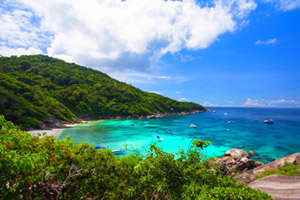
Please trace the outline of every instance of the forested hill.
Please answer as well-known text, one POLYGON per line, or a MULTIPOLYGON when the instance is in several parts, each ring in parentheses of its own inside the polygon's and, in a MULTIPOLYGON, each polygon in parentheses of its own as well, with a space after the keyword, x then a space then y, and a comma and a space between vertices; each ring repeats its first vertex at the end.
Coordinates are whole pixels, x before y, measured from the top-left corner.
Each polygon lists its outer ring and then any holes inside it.
POLYGON ((201 110, 205 110, 202 106, 194 103, 182 102, 177 101, 155 94, 143 91, 130 85, 118 81, 101 72, 57 59, 42 55, 33 55, 35 56, 5 57, 0 57, 0 114, 4 115, 6 119, 15 123, 26 129, 38 127, 42 122, 46 124, 58 120, 72 120, 76 118, 88 118, 97 119, 105 117, 130 116, 151 115, 157 113, 171 113, 184 111, 201 110))

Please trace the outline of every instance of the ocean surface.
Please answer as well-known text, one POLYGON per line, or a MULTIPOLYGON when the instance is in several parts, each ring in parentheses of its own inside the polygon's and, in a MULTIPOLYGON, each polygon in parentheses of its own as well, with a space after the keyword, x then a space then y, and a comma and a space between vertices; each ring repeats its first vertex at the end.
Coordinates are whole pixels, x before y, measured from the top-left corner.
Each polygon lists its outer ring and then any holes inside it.
POLYGON ((219 107, 210 109, 216 112, 199 113, 191 115, 181 115, 170 116, 158 119, 107 120, 94 121, 86 124, 79 124, 71 128, 62 131, 59 137, 61 140, 66 136, 70 136, 75 143, 87 142, 95 146, 107 146, 113 150, 117 150, 124 149, 124 145, 128 145, 124 155, 135 153, 131 150, 138 148, 141 154, 146 154, 152 142, 156 142, 159 147, 163 147, 164 151, 171 153, 176 153, 181 149, 188 150, 191 142, 194 138, 202 140, 211 140, 211 145, 202 152, 209 156, 218 156, 223 155, 225 151, 234 148, 239 148, 247 151, 252 150, 258 154, 253 157, 256 161, 270 162, 278 158, 286 156, 293 153, 300 152, 300 109, 288 108, 239 108, 219 107), (273 119, 275 124, 264 124, 263 121, 267 119, 273 119), (190 123, 196 124, 196 128, 189 128, 190 123), (164 139, 162 140, 157 140, 156 135, 164 139))

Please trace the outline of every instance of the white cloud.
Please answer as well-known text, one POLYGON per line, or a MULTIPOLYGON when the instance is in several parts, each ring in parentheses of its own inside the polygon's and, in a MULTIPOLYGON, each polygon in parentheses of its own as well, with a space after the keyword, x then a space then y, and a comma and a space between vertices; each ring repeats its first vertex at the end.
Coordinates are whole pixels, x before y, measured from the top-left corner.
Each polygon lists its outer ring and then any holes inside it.
POLYGON ((253 100, 250 98, 246 99, 248 100, 242 105, 245 106, 265 106, 265 104, 259 102, 259 100, 253 100))
POLYGON ((218 106, 218 104, 214 104, 207 101, 206 100, 203 104, 203 106, 218 106))
POLYGON ((155 65, 159 58, 167 53, 173 53, 178 52, 182 49, 189 49, 193 50, 206 48, 215 41, 222 34, 233 31, 242 24, 249 13, 256 8, 255 0, 214 0, 212 4, 202 6, 195 0, 170 1, 160 0, 128 0, 124 1, 118 0, 88 0, 84 1, 78 0, 69 1, 61 0, 3 0, 7 4, 12 1, 10 9, 1 9, 1 47, 22 48, 27 49, 31 47, 36 49, 40 48, 49 55, 98 69, 107 72, 130 69, 136 71, 146 71, 155 65))
POLYGON ((162 92, 154 91, 146 91, 148 92, 156 94, 162 95, 162 92))
POLYGON ((39 49, 34 48, 32 47, 27 48, 29 49, 21 48, 12 48, 4 47, 0 47, 0 53, 3 56, 17 55, 15 56, 25 55, 40 54, 43 52, 39 49))
POLYGON ((178 101, 190 101, 190 99, 182 97, 180 97, 178 101))
POLYGON ((281 98, 283 99, 271 100, 265 99, 257 100, 253 100, 250 98, 248 98, 246 102, 242 105, 245 106, 252 106, 269 107, 299 107, 300 105, 300 103, 294 100, 288 100, 281 98))
POLYGON ((182 92, 180 91, 176 91, 176 94, 180 94, 182 92))
POLYGON ((299 9, 300 7, 300 0, 264 0, 264 2, 268 2, 273 4, 275 5, 277 9, 285 11, 293 10, 294 9, 299 9))
POLYGON ((258 40, 254 43, 257 45, 261 45, 259 44, 264 45, 268 45, 273 44, 277 42, 277 39, 275 38, 271 39, 269 39, 265 41, 259 40, 258 40))
POLYGON ((279 99, 277 100, 272 100, 269 102, 269 106, 280 106, 295 107, 300 106, 300 103, 294 100, 279 99))
POLYGON ((132 70, 124 70, 126 71, 118 72, 112 72, 108 74, 113 78, 118 79, 116 80, 122 81, 128 83, 156 83, 159 81, 171 81, 175 83, 181 83, 186 81, 187 79, 186 77, 174 76, 159 75, 141 72, 136 72, 132 70))
MULTIPOLYGON (((14 52, 19 52, 26 51, 27 53, 32 52, 37 52, 28 49, 39 49, 47 46, 49 38, 51 37, 48 32, 39 27, 38 20, 36 20, 36 15, 29 11, 24 8, 22 9, 9 9, 5 10, 4 8, 0 8, 0 53, 4 55, 15 55, 14 52), (35 23, 31 23, 35 20, 35 23)), ((9 8, 17 6, 20 6, 20 4, 14 3, 11 1, 4 1, 1 6, 9 8)), ((42 52, 40 49, 38 52, 42 52)))

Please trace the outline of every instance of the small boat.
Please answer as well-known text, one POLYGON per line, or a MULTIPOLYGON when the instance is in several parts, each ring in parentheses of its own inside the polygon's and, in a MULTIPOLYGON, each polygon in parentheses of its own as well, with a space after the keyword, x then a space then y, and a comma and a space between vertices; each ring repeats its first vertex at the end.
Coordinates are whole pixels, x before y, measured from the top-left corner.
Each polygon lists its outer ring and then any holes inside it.
POLYGON ((180 123, 180 121, 179 120, 175 120, 172 122, 176 123, 180 123))
POLYGON ((230 132, 232 130, 228 129, 227 128, 227 132, 230 132))
POLYGON ((211 112, 216 113, 216 111, 214 110, 211 112))
POLYGON ((197 126, 196 125, 192 123, 192 124, 189 125, 190 128, 196 128, 197 126))
POLYGON ((227 114, 229 113, 224 113, 225 116, 229 115, 227 114))
POLYGON ((130 123, 130 126, 134 126, 133 122, 131 125, 130 123))
POLYGON ((95 146, 95 149, 105 149, 109 147, 107 147, 95 146))
POLYGON ((231 121, 228 121, 228 123, 231 123, 231 121))
POLYGON ((149 124, 149 121, 146 121, 143 123, 148 124, 149 124))
POLYGON ((111 152, 115 154, 115 155, 119 155, 125 153, 125 150, 112 150, 111 152))
POLYGON ((269 120, 265 120, 264 123, 267 124, 274 124, 274 120, 270 119, 269 120))
POLYGON ((171 130, 167 130, 168 133, 171 133, 171 130))
POLYGON ((165 140, 159 136, 156 136, 156 139, 162 141, 160 140, 165 140))

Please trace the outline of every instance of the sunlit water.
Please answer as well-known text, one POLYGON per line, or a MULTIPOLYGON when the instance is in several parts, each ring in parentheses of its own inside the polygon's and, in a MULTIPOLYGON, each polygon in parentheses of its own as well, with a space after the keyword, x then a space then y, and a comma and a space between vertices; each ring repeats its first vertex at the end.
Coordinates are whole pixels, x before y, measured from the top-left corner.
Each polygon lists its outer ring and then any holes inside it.
POLYGON ((209 156, 215 156, 223 155, 225 151, 234 148, 240 148, 247 151, 252 150, 258 154, 253 159, 265 162, 269 162, 273 160, 293 153, 300 152, 300 109, 262 108, 213 108, 216 112, 201 113, 190 115, 174 116, 170 116, 158 119, 111 120, 103 120, 90 122, 87 124, 80 124, 68 129, 64 129, 61 133, 59 137, 70 136, 74 143, 87 142, 95 146, 107 146, 113 150, 124 149, 124 145, 128 145, 128 149, 125 154, 125 156, 134 152, 129 149, 139 148, 141 153, 145 154, 151 143, 155 142, 167 152, 172 153, 176 153, 180 149, 187 150, 193 138, 204 140, 208 139, 212 142, 211 146, 203 152, 209 156), (264 119, 274 119, 275 124, 263 124, 264 119), (196 124, 197 128, 189 128, 190 123, 196 124), (160 141, 156 140, 157 135, 165 140, 160 141), (228 113, 227 117, 224 113, 228 113))

